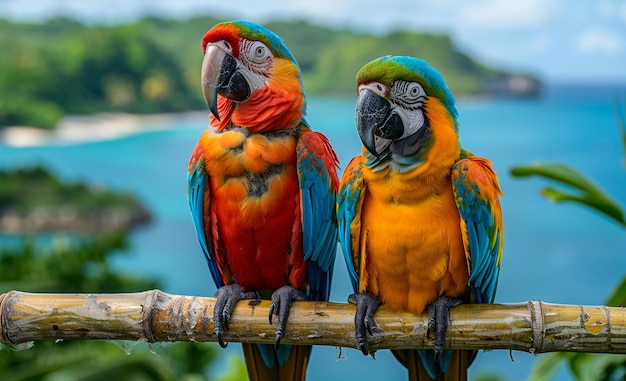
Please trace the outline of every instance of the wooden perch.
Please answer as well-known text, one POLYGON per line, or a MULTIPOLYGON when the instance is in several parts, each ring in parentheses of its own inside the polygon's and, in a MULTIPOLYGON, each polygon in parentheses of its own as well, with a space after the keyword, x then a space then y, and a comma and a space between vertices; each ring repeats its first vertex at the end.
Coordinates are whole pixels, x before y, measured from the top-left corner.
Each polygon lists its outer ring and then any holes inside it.
MULTIPOLYGON (((172 295, 156 290, 139 293, 117 294, 38 294, 13 291, 0 295, 0 341, 10 344, 49 339, 99 339, 155 342, 170 341, 216 341, 212 321, 214 298, 172 295)), ((626 310, 618 307, 558 305, 535 301, 521 304, 461 305, 452 309, 446 347, 457 349, 508 349, 536 353, 560 351, 610 353, 626 353, 626 310)), ((286 333, 281 342, 285 344, 307 344, 357 348, 354 333, 354 305, 326 302, 293 302, 286 333)), ((427 316, 392 312, 381 307, 375 316, 379 327, 370 338, 371 349, 433 348, 433 341, 426 337, 427 316)), ((230 329, 225 332, 224 339, 232 342, 275 343, 275 326, 268 323, 270 302, 265 300, 244 300, 237 304, 230 321, 230 329)))

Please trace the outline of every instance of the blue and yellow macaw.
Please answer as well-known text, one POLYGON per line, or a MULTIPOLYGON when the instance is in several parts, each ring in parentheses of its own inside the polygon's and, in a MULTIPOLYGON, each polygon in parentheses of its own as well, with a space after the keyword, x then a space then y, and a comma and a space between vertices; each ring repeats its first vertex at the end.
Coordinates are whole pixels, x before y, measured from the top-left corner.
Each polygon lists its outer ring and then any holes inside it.
POLYGON ((418 350, 394 351, 394 355, 409 369, 409 379, 464 379, 474 354, 470 352, 444 350, 449 309, 462 302, 492 303, 496 292, 503 241, 503 226, 499 198, 502 194, 490 161, 474 155, 460 147, 458 132, 458 117, 454 99, 439 72, 420 59, 404 56, 385 56, 366 64, 357 74, 358 98, 356 109, 356 126, 364 148, 361 155, 353 158, 344 172, 338 196, 339 237, 355 293, 348 298, 357 308, 355 323, 357 341, 364 355, 369 352, 367 336, 374 324, 374 313, 381 303, 390 309, 420 314, 427 310, 429 315, 428 333, 435 336, 434 350, 418 350))
POLYGON ((242 21, 220 23, 208 31, 202 40, 204 55, 201 74, 203 94, 211 112, 210 128, 203 132, 191 157, 188 170, 188 198, 194 225, 212 277, 218 287, 214 312, 214 330, 221 346, 226 347, 222 337, 236 302, 241 299, 264 298, 272 300, 269 321, 277 314, 276 345, 243 344, 250 380, 304 380, 311 346, 278 346, 285 329, 290 305, 293 299, 328 300, 337 243, 336 198, 338 161, 326 137, 311 130, 305 119, 306 102, 298 64, 279 36, 259 25, 242 21))

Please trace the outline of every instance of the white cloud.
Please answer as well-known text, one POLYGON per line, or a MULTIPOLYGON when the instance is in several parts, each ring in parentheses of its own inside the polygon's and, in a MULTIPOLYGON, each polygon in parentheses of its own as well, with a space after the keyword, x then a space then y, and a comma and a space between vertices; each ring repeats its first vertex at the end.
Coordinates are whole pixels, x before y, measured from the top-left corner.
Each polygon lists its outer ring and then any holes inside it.
POLYGON ((556 0, 537 0, 515 1, 484 0, 477 2, 462 3, 461 9, 460 20, 464 25, 476 28, 533 28, 544 24, 550 20, 559 10, 559 5, 556 0))
POLYGON ((622 42, 619 36, 607 30, 600 28, 592 28, 584 31, 578 38, 578 48, 582 53, 591 54, 602 53, 612 55, 618 53, 621 49, 622 42))

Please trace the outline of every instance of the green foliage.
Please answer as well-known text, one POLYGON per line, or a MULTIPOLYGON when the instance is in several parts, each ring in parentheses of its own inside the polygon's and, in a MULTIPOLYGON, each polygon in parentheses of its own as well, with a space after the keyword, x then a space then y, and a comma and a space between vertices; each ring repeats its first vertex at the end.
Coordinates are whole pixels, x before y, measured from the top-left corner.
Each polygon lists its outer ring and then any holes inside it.
MULTIPOLYGON (((513 177, 523 178, 533 176, 537 176, 570 188, 577 193, 573 193, 550 186, 542 188, 542 195, 556 202, 573 202, 578 203, 607 217, 626 229, 626 221, 624 215, 624 209, 614 201, 598 186, 578 171, 564 164, 558 163, 537 163, 532 165, 516 166, 510 170, 513 177)), ((626 379, 626 357, 622 355, 560 352, 541 355, 528 380, 539 381, 549 381, 564 364, 569 367, 569 371, 576 380, 591 380, 614 381, 626 379)), ((606 302, 610 306, 626 306, 626 276, 611 293, 606 302)), ((620 105, 616 103, 616 108, 621 140, 624 146, 624 153, 626 161, 626 130, 624 113, 620 105)))
POLYGON ((505 378, 501 376, 496 374, 486 373, 480 373, 482 374, 478 374, 474 380, 475 381, 502 381, 507 380, 511 381, 513 379, 509 378, 505 378))
POLYGON ((442 35, 435 35, 401 31, 397 31, 381 37, 369 35, 349 35, 345 34, 319 52, 319 57, 315 70, 309 73, 304 72, 304 81, 310 91, 327 91, 340 93, 353 92, 356 86, 355 79, 356 73, 365 64, 383 55, 406 55, 419 57, 427 61, 441 72, 454 94, 475 94, 488 91, 491 83, 504 80, 507 75, 502 72, 498 72, 484 68, 466 55, 455 50, 449 37, 442 35))
POLYGON ((626 306, 626 277, 624 277, 619 284, 615 287, 613 291, 606 301, 607 306, 626 306))
POLYGON ((8 229, 13 227, 7 225, 14 224, 18 230, 55 230, 104 231, 124 230, 136 224, 148 222, 151 217, 149 212, 136 197, 129 194, 112 192, 102 188, 93 187, 81 182, 70 184, 63 183, 42 166, 8 171, 0 171, 0 218, 10 216, 13 222, 3 223, 0 219, 0 228, 8 229))
POLYGON ((75 380, 104 381, 114 380, 169 381, 189 380, 198 381, 207 380, 203 367, 214 360, 216 354, 214 348, 208 344, 190 343, 178 343, 167 346, 160 344, 149 346, 145 343, 139 344, 127 353, 115 343, 100 341, 63 342, 55 343, 50 341, 38 343, 32 348, 15 352, 5 352, 0 360, 0 377, 4 380, 24 381, 49 380, 59 380, 70 381, 75 380))
POLYGON ((6 292, 15 289, 31 292, 136 292, 157 288, 158 284, 155 280, 138 278, 130 274, 124 274, 111 268, 109 260, 113 254, 119 255, 129 248, 125 234, 114 234, 102 235, 94 239, 87 239, 65 234, 60 234, 49 236, 34 236, 26 237, 21 245, 15 248, 3 247, 0 251, 0 292, 6 292))
POLYGON ((615 381, 622 380, 626 377, 626 363, 623 355, 560 352, 545 354, 540 356, 528 380, 539 381, 549 381, 563 365, 567 365, 569 370, 573 377, 577 380, 615 381))
MULTIPOLYGON (((222 20, 212 17, 196 17, 184 21, 149 18, 127 25, 89 27, 72 20, 57 18, 42 24, 16 23, 0 19, 0 96, 0 126, 25 125, 52 128, 63 115, 116 111, 139 113, 174 112, 204 108, 199 83, 200 64, 202 60, 201 39, 208 29, 222 20)), ((293 22, 270 22, 265 25, 282 36, 301 66, 306 90, 312 92, 354 93, 355 75, 359 68, 373 59, 386 54, 411 55, 423 58, 440 70, 455 94, 477 94, 505 88, 509 74, 484 67, 466 55, 457 51, 448 36, 399 31, 381 37, 344 30, 337 30, 297 21, 293 22)))
MULTIPOLYGON (((16 351, 6 349, 0 353, 0 380, 112 380, 206 380, 205 371, 216 355, 215 346, 210 344, 188 343, 158 344, 94 341, 74 341, 60 342, 42 341, 35 344, 32 348, 16 351)), ((128 247, 126 236, 122 234, 113 234, 87 239, 64 235, 49 237, 38 236, 25 239, 24 243, 11 247, 3 246, 0 250, 0 292, 6 292, 12 289, 34 292, 84 292, 89 293, 136 292, 157 288, 160 284, 154 279, 139 277, 130 273, 112 269, 110 263, 111 256, 123 253, 128 247)))
POLYGON ((172 112, 199 108, 203 104, 197 86, 191 88, 185 78, 181 66, 182 60, 168 52, 138 24, 110 27, 86 27, 76 22, 64 19, 55 19, 41 25, 0 22, 0 42, 3 52, 0 62, 0 125, 30 125, 52 128, 64 114, 79 114, 115 111, 138 113, 172 112))
POLYGON ((249 380, 249 378, 245 362, 241 356, 231 355, 228 359, 228 364, 227 371, 222 374, 218 375, 217 380, 220 381, 245 381, 249 380))
POLYGON ((553 353, 543 354, 539 356, 531 374, 528 379, 535 381, 549 381, 560 368, 563 364, 573 354, 565 352, 555 352, 553 353))
POLYGON ((558 163, 538 163, 526 166, 516 166, 511 169, 511 175, 520 178, 524 177, 537 176, 565 185, 579 192, 577 193, 571 193, 551 186, 547 186, 542 189, 542 194, 546 197, 556 202, 574 202, 579 203, 599 212, 626 228, 626 222, 622 208, 615 202, 600 188, 578 171, 564 164, 558 163))

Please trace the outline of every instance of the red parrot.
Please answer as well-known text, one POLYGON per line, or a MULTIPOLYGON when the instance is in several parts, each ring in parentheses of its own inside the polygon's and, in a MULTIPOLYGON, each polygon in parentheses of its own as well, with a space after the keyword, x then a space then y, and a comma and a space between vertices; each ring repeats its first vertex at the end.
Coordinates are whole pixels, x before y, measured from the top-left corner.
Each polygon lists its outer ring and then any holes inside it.
POLYGON ((462 302, 492 303, 495 296, 503 243, 503 225, 499 198, 502 194, 491 162, 462 149, 459 142, 457 112, 453 97, 439 72, 420 59, 403 56, 385 56, 366 64, 357 74, 358 98, 356 109, 356 125, 363 147, 362 154, 351 161, 343 174, 338 196, 339 237, 355 292, 348 299, 357 306, 355 325, 357 341, 364 355, 369 352, 367 336, 374 324, 374 313, 381 303, 392 310, 429 314, 428 333, 435 336, 434 350, 394 351, 394 355, 407 367, 410 380, 447 379, 465 380, 474 352, 444 350, 450 308, 462 302))
POLYGON ((221 347, 226 347, 222 336, 236 302, 242 299, 263 298, 272 300, 269 321, 277 314, 276 345, 243 344, 245 358, 251 380, 304 380, 311 346, 278 346, 286 326, 291 300, 328 300, 337 245, 336 200, 338 160, 326 137, 320 133, 312 131, 305 119, 306 104, 299 66, 280 37, 260 25, 243 21, 219 23, 205 34, 202 41, 204 55, 201 74, 203 94, 211 112, 209 129, 203 131, 190 159, 188 170, 188 199, 194 225, 212 277, 218 288, 214 310, 214 329, 221 347))

